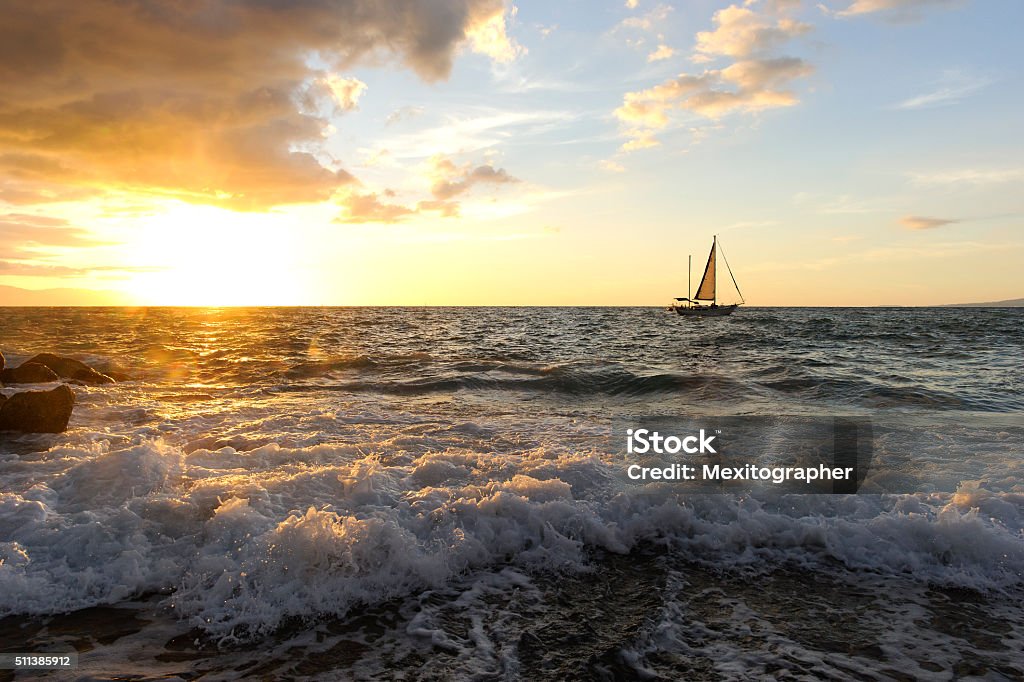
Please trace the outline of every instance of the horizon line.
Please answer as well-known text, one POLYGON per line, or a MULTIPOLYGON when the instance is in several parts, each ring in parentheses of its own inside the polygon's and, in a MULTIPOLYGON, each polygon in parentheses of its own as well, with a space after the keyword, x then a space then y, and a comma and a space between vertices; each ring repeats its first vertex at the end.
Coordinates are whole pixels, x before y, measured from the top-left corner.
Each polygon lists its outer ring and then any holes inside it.
MULTIPOLYGON (((636 308, 663 309, 669 306, 652 304, 626 304, 622 305, 604 304, 497 304, 491 305, 469 304, 431 304, 409 305, 383 304, 263 304, 217 305, 162 304, 114 305, 97 304, 43 305, 9 304, 0 303, 0 308, 53 309, 81 308, 86 309, 123 309, 127 310, 159 308, 174 309, 242 309, 345 308, 480 308, 636 308)), ((856 308, 870 309, 877 308, 935 308, 958 307, 985 308, 1007 308, 1024 307, 1024 298, 978 303, 894 304, 857 305, 744 305, 748 308, 856 308)))

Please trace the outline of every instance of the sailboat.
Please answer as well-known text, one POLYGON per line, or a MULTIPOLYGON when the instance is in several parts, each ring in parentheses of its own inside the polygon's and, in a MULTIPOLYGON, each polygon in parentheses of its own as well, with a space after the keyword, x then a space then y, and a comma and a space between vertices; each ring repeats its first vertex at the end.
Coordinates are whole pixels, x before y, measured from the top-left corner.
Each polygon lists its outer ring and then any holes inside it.
POLYGON ((688 297, 676 297, 671 309, 682 316, 718 317, 731 315, 745 301, 723 252, 722 256, 731 279, 741 299, 740 303, 725 305, 717 305, 717 289, 716 285, 717 257, 719 250, 716 234, 713 239, 713 243, 701 282, 695 295, 690 295, 690 269, 692 265, 692 255, 690 258, 688 268, 688 297))

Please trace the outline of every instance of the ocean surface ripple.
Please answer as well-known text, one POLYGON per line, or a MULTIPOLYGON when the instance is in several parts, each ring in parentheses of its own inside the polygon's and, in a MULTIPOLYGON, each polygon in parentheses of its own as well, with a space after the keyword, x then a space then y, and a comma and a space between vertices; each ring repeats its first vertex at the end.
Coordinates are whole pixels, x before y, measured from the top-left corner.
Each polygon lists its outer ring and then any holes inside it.
MULTIPOLYGON (((188 630, 221 654, 195 654, 196 669, 217 670, 230 649, 232 671, 269 662, 267 651, 236 649, 255 642, 323 650, 343 639, 367 677, 385 678, 397 668, 455 677, 506 675, 556 679, 568 673, 546 658, 540 643, 564 630, 567 611, 549 608, 550 595, 570 593, 584 622, 607 607, 589 600, 588 574, 634 624, 628 632, 598 632, 613 651, 581 654, 580 665, 609 676, 723 678, 772 673, 781 640, 797 673, 856 679, 881 664, 915 677, 971 655, 1004 677, 1023 672, 1024 616, 1024 309, 744 309, 728 319, 688 320, 651 308, 494 308, 26 309, 1 309, 0 348, 12 365, 42 350, 66 354, 133 378, 111 386, 76 386, 78 402, 67 434, 0 436, 0 617, 43 618, 100 607, 136 609, 150 624, 93 654, 97 670, 149 639, 188 630), (619 452, 622 425, 649 415, 859 417, 873 423, 876 484, 898 493, 845 495, 695 495, 669 483, 628 482, 619 452), (998 625, 997 647, 960 639, 941 623, 957 590, 969 590, 973 620, 998 625), (860 650, 826 651, 831 625, 793 605, 797 599, 828 602, 834 616, 857 622, 860 650), (806 629, 783 631, 766 594, 804 614, 806 629), (928 644, 932 664, 914 652, 914 641, 928 644), (849 594, 847 613, 828 595, 849 594), (722 608, 735 614, 729 625, 716 621, 722 608), (700 605, 718 600, 716 614, 700 605)), ((144 674, 175 674, 182 662, 142 656, 138 665, 144 674)))

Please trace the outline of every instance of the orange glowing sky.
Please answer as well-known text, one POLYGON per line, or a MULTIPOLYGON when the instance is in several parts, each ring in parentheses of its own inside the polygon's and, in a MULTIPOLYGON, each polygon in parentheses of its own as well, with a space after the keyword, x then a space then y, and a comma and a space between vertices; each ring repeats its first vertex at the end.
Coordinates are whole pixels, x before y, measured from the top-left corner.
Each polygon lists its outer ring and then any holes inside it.
POLYGON ((1024 52, 1014 30, 1024 21, 1021 4, 924 0, 750 0, 743 2, 620 0, 605 3, 454 0, 420 3, 337 0, 286 3, 0 2, 0 305, 39 302, 204 305, 658 305, 686 292, 686 254, 700 267, 717 233, 749 303, 756 305, 909 305, 1008 299, 1024 295, 1024 148, 1024 52))

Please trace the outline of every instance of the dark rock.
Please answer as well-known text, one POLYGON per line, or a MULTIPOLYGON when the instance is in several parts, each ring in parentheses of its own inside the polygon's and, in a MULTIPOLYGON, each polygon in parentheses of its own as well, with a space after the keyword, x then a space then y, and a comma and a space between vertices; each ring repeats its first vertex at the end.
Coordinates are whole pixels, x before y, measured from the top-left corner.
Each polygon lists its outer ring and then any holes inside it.
POLYGON ((29 359, 26 363, 38 363, 46 366, 63 378, 78 380, 90 384, 102 384, 115 383, 114 379, 75 359, 62 357, 51 353, 41 353, 29 359))
POLYGON ((0 431, 7 430, 38 433, 59 433, 65 431, 72 412, 75 396, 73 390, 64 384, 49 391, 27 391, 14 394, 0 404, 0 431))
POLYGON ((15 368, 7 368, 0 371, 0 380, 7 384, 34 383, 43 383, 57 380, 59 378, 58 374, 45 365, 32 362, 27 362, 15 368))
POLYGON ((102 373, 111 378, 116 382, 131 381, 131 377, 127 374, 123 372, 111 370, 107 370, 102 373))

